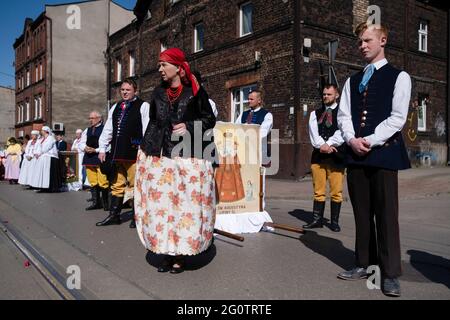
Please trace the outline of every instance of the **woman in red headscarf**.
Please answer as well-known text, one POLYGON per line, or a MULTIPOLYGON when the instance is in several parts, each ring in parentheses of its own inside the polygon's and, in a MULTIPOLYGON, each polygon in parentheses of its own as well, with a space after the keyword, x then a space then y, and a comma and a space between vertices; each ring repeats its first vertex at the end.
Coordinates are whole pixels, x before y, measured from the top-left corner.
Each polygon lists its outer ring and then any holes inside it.
POLYGON ((204 133, 215 126, 215 117, 206 92, 198 83, 193 75, 182 51, 176 47, 160 53, 159 70, 163 83, 153 91, 150 107, 150 120, 138 155, 134 196, 137 231, 141 240, 147 249, 157 254, 163 254, 165 258, 157 271, 178 273, 184 271, 184 257, 188 255, 196 255, 206 250, 212 243, 215 218, 215 189, 211 153, 203 154, 210 141, 203 141, 204 133))

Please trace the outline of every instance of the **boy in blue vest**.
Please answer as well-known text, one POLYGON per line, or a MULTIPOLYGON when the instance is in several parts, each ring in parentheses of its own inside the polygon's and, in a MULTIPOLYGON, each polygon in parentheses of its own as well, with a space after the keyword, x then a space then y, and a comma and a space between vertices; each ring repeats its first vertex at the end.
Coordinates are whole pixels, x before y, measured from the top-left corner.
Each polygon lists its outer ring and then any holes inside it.
POLYGON ((411 78, 406 72, 396 69, 386 60, 384 51, 387 42, 388 32, 386 26, 369 24, 365 22, 357 26, 355 33, 358 38, 358 47, 367 64, 363 71, 356 73, 347 80, 343 90, 338 113, 338 123, 348 147, 347 158, 347 184, 354 213, 356 230, 356 242, 355 247, 356 265, 354 269, 339 273, 338 278, 346 280, 356 280, 368 277, 366 268, 372 265, 379 265, 381 272, 381 289, 386 296, 400 297, 400 285, 397 278, 402 275, 398 215, 398 170, 410 168, 410 163, 403 140, 401 130, 406 121, 411 93, 411 78))

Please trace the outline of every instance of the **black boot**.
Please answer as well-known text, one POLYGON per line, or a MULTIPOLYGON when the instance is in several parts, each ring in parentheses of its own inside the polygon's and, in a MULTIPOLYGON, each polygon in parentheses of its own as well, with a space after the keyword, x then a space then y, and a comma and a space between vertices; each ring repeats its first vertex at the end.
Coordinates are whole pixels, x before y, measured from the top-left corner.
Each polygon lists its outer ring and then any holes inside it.
POLYGON ((313 220, 312 222, 308 224, 303 226, 304 229, 318 228, 322 228, 323 226, 323 218, 325 206, 325 202, 314 201, 313 206, 313 220))
POLYGON ((110 210, 109 214, 103 221, 96 223, 96 226, 105 226, 115 224, 120 224, 121 222, 120 216, 122 205, 123 197, 121 197, 111 196, 111 199, 110 210))
POLYGON ((340 211, 341 207, 341 203, 331 201, 331 222, 330 229, 335 232, 339 232, 341 230, 339 224, 338 225, 340 211))
POLYGON ((110 207, 110 196, 109 188, 105 188, 107 189, 101 189, 102 198, 102 202, 104 211, 109 211, 110 207))
POLYGON ((91 191, 92 197, 93 200, 91 205, 85 209, 88 211, 91 210, 101 209, 102 207, 102 205, 100 199, 100 189, 97 185, 96 187, 91 187, 91 191))

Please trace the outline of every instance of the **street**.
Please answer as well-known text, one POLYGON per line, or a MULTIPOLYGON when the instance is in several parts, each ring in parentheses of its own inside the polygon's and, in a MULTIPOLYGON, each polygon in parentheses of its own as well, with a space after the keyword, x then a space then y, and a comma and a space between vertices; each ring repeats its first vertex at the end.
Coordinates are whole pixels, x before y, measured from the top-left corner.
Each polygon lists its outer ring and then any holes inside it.
MULTIPOLYGON (((80 267, 81 289, 77 292, 85 299, 231 299, 268 300, 291 299, 373 300, 390 299, 377 290, 369 290, 365 281, 347 282, 336 278, 337 273, 352 266, 354 250, 354 223, 350 201, 344 201, 340 221, 342 232, 334 233, 326 227, 309 231, 302 235, 280 230, 243 235, 246 241, 239 242, 217 235, 212 248, 199 256, 187 258, 186 272, 180 274, 158 273, 156 269, 162 258, 150 253, 140 243, 135 229, 129 229, 130 209, 122 210, 122 219, 126 221, 119 226, 96 227, 95 223, 106 217, 104 210, 86 211, 88 192, 70 192, 54 194, 40 193, 1 181, 0 186, 0 223, 12 229, 36 249, 63 279, 68 278, 67 268, 74 265, 80 267)), ((400 279, 402 295, 399 299, 450 299, 450 167, 412 169, 399 173, 400 197, 400 217, 403 275, 400 279)), ((2 229, 0 236, 0 299, 57 299, 32 266, 24 267, 26 259, 10 242, 2 229)), ((299 227, 312 220, 312 182, 307 178, 301 181, 267 180, 267 210, 275 222, 299 227)), ((324 217, 329 218, 328 202, 324 217)))

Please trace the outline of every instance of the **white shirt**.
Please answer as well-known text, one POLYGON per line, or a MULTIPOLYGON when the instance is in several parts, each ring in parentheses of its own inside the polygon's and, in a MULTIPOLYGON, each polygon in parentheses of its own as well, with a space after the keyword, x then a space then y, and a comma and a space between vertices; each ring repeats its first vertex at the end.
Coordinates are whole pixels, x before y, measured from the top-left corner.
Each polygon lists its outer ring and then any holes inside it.
MULTIPOLYGON (((267 136, 272 128, 273 124, 273 117, 271 113, 269 111, 265 116, 263 121, 261 125, 260 126, 260 132, 261 138, 263 138, 267 136)), ((241 113, 234 123, 239 124, 243 123, 242 122, 242 114, 244 113, 241 113)), ((258 112, 261 108, 262 107, 258 107, 253 110, 253 112, 258 112)))
POLYGON ((80 138, 77 138, 73 141, 71 149, 73 151, 77 151, 78 153, 82 153, 84 152, 84 148, 82 149, 80 148, 80 144, 82 139, 82 135, 80 138))
POLYGON ((52 136, 54 135, 50 135, 40 141, 40 148, 39 152, 41 156, 46 156, 51 157, 58 158, 58 150, 56 146, 56 139, 52 136))
MULTIPOLYGON (((401 131, 406 121, 408 112, 411 93, 411 78, 406 72, 402 71, 398 76, 395 84, 392 102, 392 110, 390 116, 380 123, 375 129, 374 133, 368 136, 362 137, 368 141, 371 147, 383 145, 389 138, 393 136, 396 132, 401 131)), ((355 137, 355 133, 352 121, 351 108, 350 78, 345 83, 340 101, 337 119, 339 128, 342 132, 344 140, 348 144, 351 139, 355 137)), ((376 70, 378 70, 389 62, 385 59, 383 59, 374 63, 376 70)), ((364 70, 365 72, 368 66, 366 66, 364 70)))
POLYGON ((210 102, 211 107, 216 118, 217 118, 218 112, 216 104, 212 99, 209 99, 209 104, 210 102))
MULTIPOLYGON (((88 129, 91 129, 89 128, 91 127, 87 128, 83 131, 80 142, 78 146, 78 148, 80 153, 82 152, 83 154, 86 147, 88 129)), ((109 151, 111 147, 110 144, 109 144, 105 150, 106 150, 107 153, 109 151)), ((95 149, 95 152, 98 153, 100 152, 100 147, 99 147, 95 149)), ((96 128, 102 125, 102 122, 100 122, 95 126, 96 128)))
MULTIPOLYGON (((113 128, 112 119, 114 111, 117 105, 117 103, 112 106, 108 113, 108 118, 106 122, 101 135, 99 139, 99 149, 98 149, 100 153, 105 153, 112 139, 113 132, 113 128)), ((142 134, 144 137, 149 120, 149 111, 150 107, 147 102, 143 102, 140 108, 141 117, 142 125, 142 134)))
MULTIPOLYGON (((326 141, 320 136, 319 131, 316 114, 314 110, 310 114, 309 123, 309 134, 311 143, 314 148, 319 149, 322 145, 326 143, 327 145, 336 147, 342 145, 344 142, 341 131, 337 129, 334 134, 326 141)), ((326 106, 329 107, 333 110, 337 107, 337 103, 335 103, 330 106, 326 106)))

